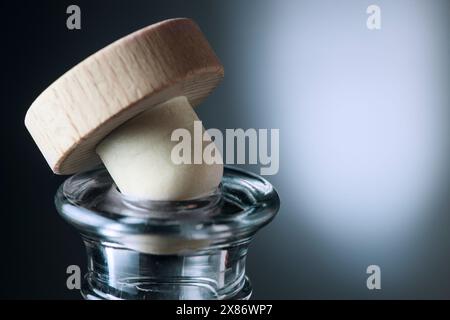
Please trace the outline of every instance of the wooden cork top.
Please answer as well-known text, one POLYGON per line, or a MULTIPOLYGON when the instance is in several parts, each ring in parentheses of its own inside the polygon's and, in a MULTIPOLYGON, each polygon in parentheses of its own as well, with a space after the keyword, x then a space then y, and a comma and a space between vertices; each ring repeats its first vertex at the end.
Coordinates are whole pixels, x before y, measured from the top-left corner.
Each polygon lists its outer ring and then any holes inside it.
POLYGON ((54 173, 59 174, 70 174, 86 170, 98 164, 100 160, 95 151, 96 145, 115 128, 145 110, 177 96, 186 96, 192 106, 196 106, 215 88, 223 77, 223 68, 198 26, 192 20, 181 18, 162 21, 135 32, 113 43, 89 57, 64 74, 46 89, 33 103, 27 112, 25 119, 26 126, 54 173))

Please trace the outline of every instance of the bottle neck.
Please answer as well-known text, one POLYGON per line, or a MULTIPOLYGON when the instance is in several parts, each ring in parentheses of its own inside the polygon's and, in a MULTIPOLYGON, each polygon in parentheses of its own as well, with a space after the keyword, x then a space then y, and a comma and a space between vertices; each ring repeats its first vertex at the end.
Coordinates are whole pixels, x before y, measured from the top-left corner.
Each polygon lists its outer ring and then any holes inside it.
POLYGON ((181 300, 204 299, 248 299, 251 294, 251 287, 245 275, 245 263, 247 252, 248 242, 235 246, 186 254, 172 254, 164 255, 139 252, 118 244, 108 243, 85 237, 84 240, 87 251, 88 261, 88 271, 83 288, 83 296, 88 299, 148 299, 157 300, 162 299, 181 300))

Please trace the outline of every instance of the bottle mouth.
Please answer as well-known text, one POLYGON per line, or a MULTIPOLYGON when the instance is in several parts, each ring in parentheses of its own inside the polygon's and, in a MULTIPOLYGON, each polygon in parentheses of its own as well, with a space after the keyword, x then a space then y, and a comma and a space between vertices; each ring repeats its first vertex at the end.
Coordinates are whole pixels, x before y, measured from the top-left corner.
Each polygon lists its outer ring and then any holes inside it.
POLYGON ((104 212, 116 216, 140 218, 147 222, 153 219, 160 220, 184 220, 190 219, 201 216, 210 216, 218 213, 222 200, 222 185, 202 196, 186 200, 172 201, 167 201, 153 200, 137 198, 121 193, 106 170, 101 168, 96 170, 76 175, 68 179, 63 185, 61 190, 68 201, 75 205, 79 205, 97 212, 104 212))
POLYGON ((134 199, 119 192, 112 179, 104 167, 77 174, 66 180, 57 191, 54 202, 60 214, 86 237, 126 245, 136 241, 147 245, 149 241, 154 244, 156 238, 159 244, 176 240, 178 244, 185 243, 186 247, 181 246, 180 250, 197 250, 201 247, 208 248, 227 245, 246 240, 262 227, 271 221, 279 209, 280 201, 277 193, 271 184, 261 177, 240 169, 225 166, 221 185, 215 190, 208 194, 198 198, 180 201, 157 201, 134 199), (193 248, 192 241, 198 242, 193 248))

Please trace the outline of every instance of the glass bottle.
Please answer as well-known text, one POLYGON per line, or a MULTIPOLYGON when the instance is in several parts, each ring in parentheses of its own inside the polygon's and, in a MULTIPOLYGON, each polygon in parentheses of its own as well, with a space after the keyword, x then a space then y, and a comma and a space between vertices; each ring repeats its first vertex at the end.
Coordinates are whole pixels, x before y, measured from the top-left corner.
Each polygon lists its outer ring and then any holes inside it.
POLYGON ((78 229, 86 246, 88 261, 88 271, 82 284, 82 296, 87 299, 249 299, 252 292, 251 284, 245 274, 245 266, 248 247, 255 233, 274 218, 279 208, 280 203, 278 195, 270 183, 258 176, 242 170, 226 166, 221 184, 217 190, 200 198, 183 201, 145 201, 129 198, 119 192, 108 173, 103 167, 75 175, 66 180, 58 190, 55 199, 56 206, 62 217, 78 229))

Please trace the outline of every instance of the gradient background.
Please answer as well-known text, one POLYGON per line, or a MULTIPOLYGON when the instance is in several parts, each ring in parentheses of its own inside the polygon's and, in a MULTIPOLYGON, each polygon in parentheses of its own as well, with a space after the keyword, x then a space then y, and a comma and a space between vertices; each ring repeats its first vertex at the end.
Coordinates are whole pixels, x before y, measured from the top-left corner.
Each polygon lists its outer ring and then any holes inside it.
MULTIPOLYGON (((266 1, 257 0, 235 1, 53 1, 1 1, 0 6, 2 40, 1 127, 2 150, 1 165, 1 219, 0 298, 79 298, 79 292, 66 290, 66 267, 74 263, 86 268, 84 249, 78 233, 58 216, 53 205, 53 195, 64 178, 53 175, 23 125, 24 114, 36 96, 61 74, 81 60, 114 40, 144 26, 167 18, 185 16, 197 20, 225 67, 225 81, 197 111, 207 128, 280 128, 280 172, 268 178, 278 189, 283 203, 278 217, 256 237, 249 254, 248 271, 254 286, 254 298, 268 299, 355 298, 450 298, 450 187, 450 92, 450 1, 440 0, 266 1), (69 4, 78 4, 82 11, 82 31, 67 31, 65 10, 69 4), (382 12, 382 30, 370 32, 366 27, 366 8, 371 4, 380 5, 382 12), (366 266, 378 264, 382 271, 382 290, 369 291, 366 287, 366 266)), ((250 170, 260 172, 256 166, 250 166, 250 170)))

